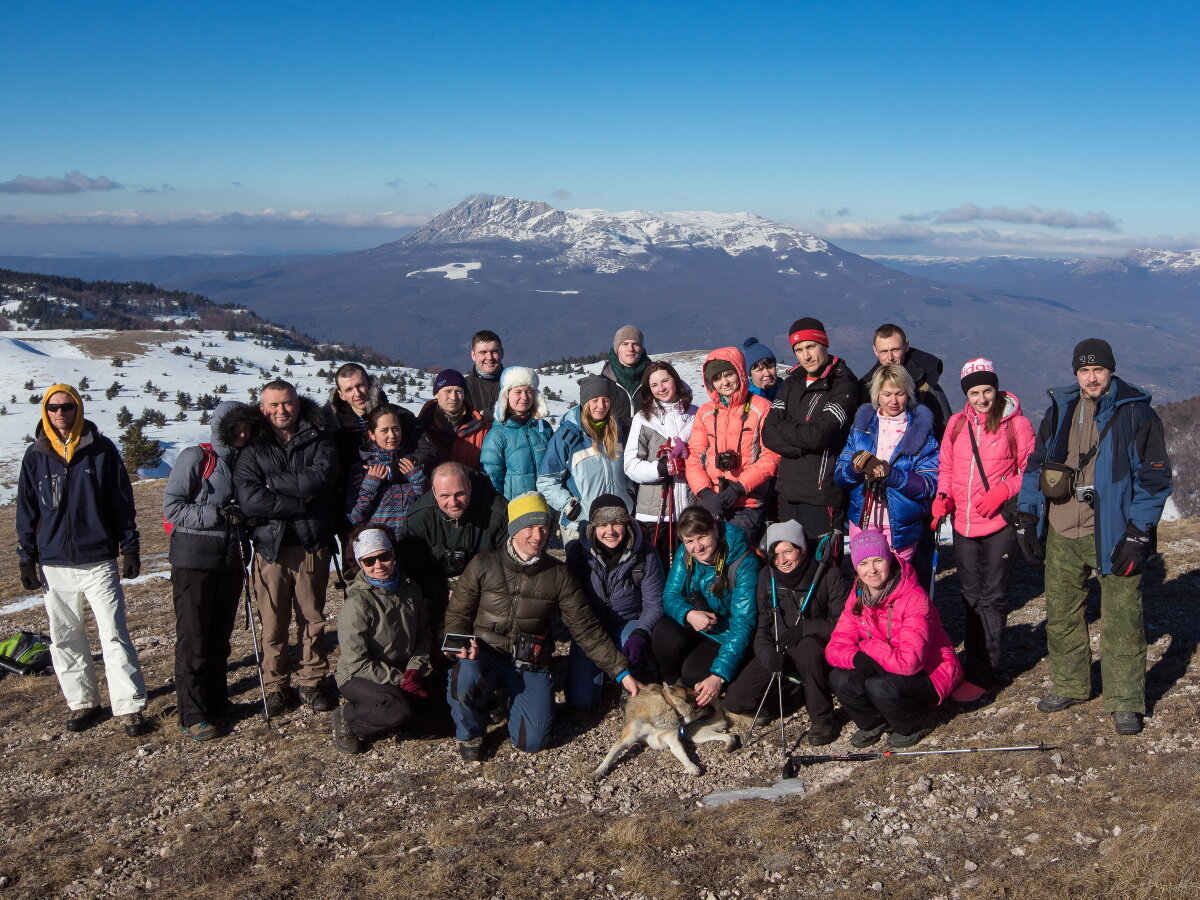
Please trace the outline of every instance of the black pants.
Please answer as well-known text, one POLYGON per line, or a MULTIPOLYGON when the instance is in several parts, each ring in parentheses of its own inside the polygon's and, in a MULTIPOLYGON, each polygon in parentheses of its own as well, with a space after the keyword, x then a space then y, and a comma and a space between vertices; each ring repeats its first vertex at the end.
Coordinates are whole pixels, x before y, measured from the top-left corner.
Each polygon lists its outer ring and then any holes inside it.
POLYGON ((934 575, 932 567, 937 538, 934 532, 928 527, 928 517, 926 517, 910 562, 919 583, 928 594, 931 588, 934 575))
POLYGON ((869 674, 860 670, 836 668, 829 675, 832 689, 859 729, 870 730, 884 723, 896 734, 911 734, 929 726, 932 709, 938 704, 938 695, 928 675, 869 674))
MULTIPOLYGON (((825 659, 824 652, 827 641, 815 636, 808 636, 785 651, 787 658, 784 665, 785 676, 793 670, 803 680, 803 696, 812 725, 833 725, 833 707, 829 681, 830 666, 825 659)), ((726 707, 731 713, 754 714, 772 677, 756 658, 749 661, 743 671, 729 687, 726 697, 726 707)), ((795 686, 784 678, 783 685, 786 693, 795 694, 795 686)))
MULTIPOLYGON (((795 520, 802 526, 809 548, 815 548, 820 539, 835 526, 845 533, 847 512, 846 507, 833 507, 788 501, 781 497, 779 501, 779 521, 795 520)), ((842 551, 842 541, 830 547, 832 554, 829 558, 835 560, 840 558, 842 551)))
POLYGON ((955 558, 960 595, 965 607, 966 625, 963 662, 965 679, 978 686, 989 689, 996 688, 1003 657, 1003 634, 1006 622, 1009 583, 1016 557, 1016 540, 1012 527, 1006 526, 1002 530, 980 538, 967 537, 955 532, 954 537, 955 558))
POLYGON ((350 730, 360 739, 368 739, 388 733, 409 721, 412 715, 413 707, 410 695, 397 685, 377 683, 365 678, 353 677, 340 686, 340 691, 346 702, 342 707, 342 716, 350 730))
POLYGON ((722 645, 687 626, 682 626, 669 616, 664 616, 654 628, 651 641, 654 655, 664 684, 672 684, 680 682, 686 686, 691 687, 711 675, 711 667, 722 645))
POLYGON ((173 602, 176 620, 175 679, 179 720, 185 728, 220 715, 230 704, 227 689, 227 664, 231 650, 230 641, 245 575, 240 569, 229 572, 211 572, 175 567, 172 571, 173 602))

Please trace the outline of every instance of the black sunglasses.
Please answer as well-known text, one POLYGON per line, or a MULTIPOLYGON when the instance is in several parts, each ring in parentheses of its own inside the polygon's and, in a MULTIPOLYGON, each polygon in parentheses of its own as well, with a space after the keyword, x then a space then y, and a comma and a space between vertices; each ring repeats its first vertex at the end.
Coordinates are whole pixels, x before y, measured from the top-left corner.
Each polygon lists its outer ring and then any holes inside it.
POLYGON ((362 567, 373 567, 379 563, 387 563, 392 561, 394 557, 393 553, 389 551, 385 551, 373 556, 360 558, 359 562, 362 567))
POLYGON ((49 403, 46 406, 46 410, 53 413, 60 412, 67 412, 74 411, 78 408, 76 403, 71 402, 57 404, 49 403))

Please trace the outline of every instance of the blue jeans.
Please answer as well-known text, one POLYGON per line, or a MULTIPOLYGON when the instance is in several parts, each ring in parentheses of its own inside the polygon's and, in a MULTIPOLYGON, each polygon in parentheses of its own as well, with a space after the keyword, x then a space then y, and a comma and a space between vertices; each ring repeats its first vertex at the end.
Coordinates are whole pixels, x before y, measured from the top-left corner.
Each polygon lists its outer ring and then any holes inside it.
MULTIPOLYGON (((564 691, 567 704, 575 709, 590 708, 600 703, 605 675, 586 655, 576 642, 571 642, 567 664, 564 691)), ((617 628, 605 629, 619 650, 637 626, 637 620, 633 620, 617 628)), ((650 649, 648 643, 644 653, 649 653, 650 649)))
POLYGON ((455 664, 448 679, 447 696, 455 726, 456 737, 460 742, 483 736, 490 721, 489 708, 492 694, 497 689, 503 689, 513 698, 508 717, 508 728, 511 741, 517 749, 528 752, 537 752, 546 746, 553 723, 554 695, 551 674, 547 671, 520 670, 507 658, 481 645, 478 657, 473 660, 460 659, 455 664))

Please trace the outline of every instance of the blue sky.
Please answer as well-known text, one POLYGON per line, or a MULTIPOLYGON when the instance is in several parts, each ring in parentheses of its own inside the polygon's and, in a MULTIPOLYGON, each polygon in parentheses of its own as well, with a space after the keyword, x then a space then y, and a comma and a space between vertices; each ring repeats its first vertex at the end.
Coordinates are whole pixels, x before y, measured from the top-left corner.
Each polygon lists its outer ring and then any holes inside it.
POLYGON ((571 208, 749 211, 805 228, 858 253, 1115 255, 1137 245, 1186 250, 1200 245, 1196 39, 1200 18, 1195 4, 1037 3, 829 3, 487 4, 297 3, 121 4, 21 4, 6 14, 11 38, 0 61, 1 107, 10 126, 0 157, 0 253, 160 250, 334 250, 371 246, 476 192, 508 194, 571 208))

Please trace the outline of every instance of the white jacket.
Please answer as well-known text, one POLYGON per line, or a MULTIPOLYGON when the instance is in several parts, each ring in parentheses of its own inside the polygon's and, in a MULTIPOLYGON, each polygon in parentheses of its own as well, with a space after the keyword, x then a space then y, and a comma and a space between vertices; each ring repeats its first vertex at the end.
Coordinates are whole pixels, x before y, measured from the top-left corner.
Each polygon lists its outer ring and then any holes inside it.
MULTIPOLYGON (((637 495, 635 515, 639 521, 657 522, 662 505, 662 487, 665 479, 659 476, 657 455, 660 447, 670 438, 677 438, 686 444, 690 436, 697 408, 694 404, 683 410, 678 402, 665 409, 655 401, 654 411, 649 420, 640 412, 634 415, 624 450, 624 470, 628 478, 637 484, 637 495)), ((682 472, 674 478, 674 520, 688 506, 697 501, 682 472)))

